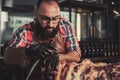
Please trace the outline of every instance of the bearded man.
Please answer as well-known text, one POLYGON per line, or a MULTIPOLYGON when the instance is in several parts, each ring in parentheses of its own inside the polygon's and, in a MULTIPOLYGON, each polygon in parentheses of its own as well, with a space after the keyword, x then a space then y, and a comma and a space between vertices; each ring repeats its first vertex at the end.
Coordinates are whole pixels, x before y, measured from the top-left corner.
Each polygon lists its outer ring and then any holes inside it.
POLYGON ((68 22, 65 18, 61 18, 60 13, 60 8, 57 0, 39 0, 34 11, 34 21, 24 25, 18 28, 14 34, 7 47, 5 50, 4 59, 5 63, 10 64, 20 64, 20 65, 24 63, 27 64, 27 68, 26 71, 28 75, 26 79, 27 80, 54 80, 53 77, 54 76, 50 77, 52 75, 53 75, 59 62, 65 61, 66 62, 79 62, 81 57, 81 53, 77 39, 75 33, 74 29, 69 21, 68 22))

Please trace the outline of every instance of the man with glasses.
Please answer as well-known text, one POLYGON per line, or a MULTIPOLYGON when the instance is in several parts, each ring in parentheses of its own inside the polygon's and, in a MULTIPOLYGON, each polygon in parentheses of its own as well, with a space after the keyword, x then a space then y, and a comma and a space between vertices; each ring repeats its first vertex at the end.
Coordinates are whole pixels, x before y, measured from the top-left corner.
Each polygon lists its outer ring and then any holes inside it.
POLYGON ((36 6, 34 13, 34 21, 24 25, 18 28, 14 34, 8 45, 8 46, 5 51, 4 60, 7 64, 21 64, 25 63, 27 68, 28 74, 26 78, 26 80, 54 80, 53 77, 54 71, 56 70, 57 72, 56 68, 59 62, 67 62, 65 63, 74 62, 78 62, 80 61, 81 53, 77 39, 73 28, 70 22, 63 18, 61 18, 60 13, 60 8, 58 4, 57 0, 39 0, 36 6))

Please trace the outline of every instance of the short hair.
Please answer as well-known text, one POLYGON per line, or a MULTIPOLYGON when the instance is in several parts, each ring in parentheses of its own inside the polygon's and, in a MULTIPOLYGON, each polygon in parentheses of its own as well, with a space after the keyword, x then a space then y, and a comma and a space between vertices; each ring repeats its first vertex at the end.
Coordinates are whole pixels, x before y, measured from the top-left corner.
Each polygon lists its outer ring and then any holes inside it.
POLYGON ((38 0, 37 4, 36 5, 37 10, 38 9, 42 2, 52 2, 52 1, 57 3, 59 6, 58 0, 38 0))

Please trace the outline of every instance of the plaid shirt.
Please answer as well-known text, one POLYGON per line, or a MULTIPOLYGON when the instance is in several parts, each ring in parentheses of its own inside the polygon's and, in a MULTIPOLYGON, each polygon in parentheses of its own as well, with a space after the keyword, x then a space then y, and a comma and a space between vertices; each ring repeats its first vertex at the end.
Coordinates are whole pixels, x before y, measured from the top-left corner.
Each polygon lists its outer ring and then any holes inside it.
MULTIPOLYGON (((9 44, 9 47, 27 47, 33 44, 34 44, 34 39, 33 32, 32 28, 30 24, 26 24, 18 28, 14 34, 12 39, 9 44)), ((77 51, 80 56, 81 54, 78 42, 75 34, 73 33, 75 33, 74 28, 71 27, 71 23, 66 20, 67 19, 61 18, 59 24, 59 30, 62 35, 63 33, 63 35, 66 39, 66 40, 65 44, 66 48, 67 51, 76 50, 77 51)))

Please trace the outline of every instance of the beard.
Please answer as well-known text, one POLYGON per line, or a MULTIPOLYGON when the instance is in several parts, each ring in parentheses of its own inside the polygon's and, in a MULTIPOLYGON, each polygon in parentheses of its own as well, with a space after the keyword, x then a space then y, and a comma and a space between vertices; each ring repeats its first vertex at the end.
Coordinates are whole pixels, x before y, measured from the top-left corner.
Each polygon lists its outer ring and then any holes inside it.
POLYGON ((59 28, 58 23, 56 27, 57 28, 49 27, 51 26, 46 26, 44 29, 41 24, 36 20, 36 29, 39 36, 40 34, 40 38, 41 36, 44 40, 49 39, 55 37, 55 36, 58 32, 59 28), (48 31, 48 29, 52 29, 52 31, 48 31))

